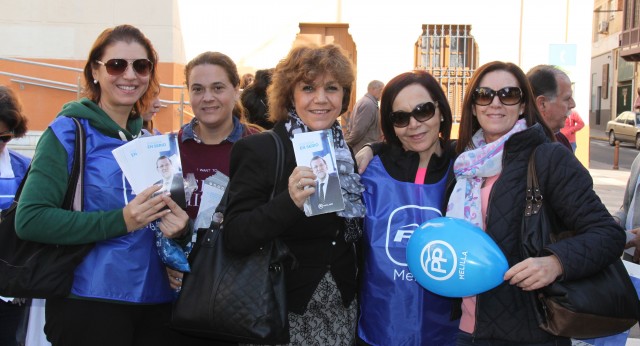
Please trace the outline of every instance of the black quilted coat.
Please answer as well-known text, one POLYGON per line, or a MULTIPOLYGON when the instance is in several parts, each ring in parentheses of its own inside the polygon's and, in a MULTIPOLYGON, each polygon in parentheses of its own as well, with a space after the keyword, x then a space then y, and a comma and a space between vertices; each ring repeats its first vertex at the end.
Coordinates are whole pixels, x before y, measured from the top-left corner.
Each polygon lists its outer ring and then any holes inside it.
MULTIPOLYGON (((520 232, 524 209, 527 166, 530 154, 535 147, 540 145, 536 154, 536 168, 544 199, 550 211, 554 212, 557 223, 566 227, 553 231, 576 230, 580 235, 551 244, 546 250, 559 258, 563 268, 563 276, 558 280, 569 280, 587 276, 605 267, 622 254, 625 242, 625 233, 616 223, 593 189, 593 182, 589 173, 570 151, 559 143, 550 143, 540 125, 535 125, 514 135, 506 142, 503 157, 503 169, 490 194, 486 220, 486 232, 497 242, 507 258, 510 267, 524 260, 520 245, 520 232)), ((476 317, 474 336, 478 338, 493 338, 518 343, 551 341, 554 337, 540 329, 537 325, 530 294, 506 282, 495 288, 477 296, 476 317)))

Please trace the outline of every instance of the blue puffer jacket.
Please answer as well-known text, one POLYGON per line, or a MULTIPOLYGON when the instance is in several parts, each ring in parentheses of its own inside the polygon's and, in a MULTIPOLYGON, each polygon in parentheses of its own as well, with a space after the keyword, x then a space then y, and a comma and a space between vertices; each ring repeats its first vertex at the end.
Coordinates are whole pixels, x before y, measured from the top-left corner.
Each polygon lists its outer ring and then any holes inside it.
MULTIPOLYGON (((574 237, 560 241, 547 247, 547 251, 556 255, 563 266, 563 276, 558 280, 569 280, 585 277, 605 267, 621 255, 625 242, 625 233, 612 217, 593 190, 593 182, 589 173, 570 150, 558 143, 549 142, 539 124, 513 135, 505 144, 502 172, 491 191, 487 213, 486 232, 493 238, 507 257, 510 267, 524 260, 520 244, 521 225, 524 211, 527 165, 532 150, 539 145, 536 155, 536 168, 539 181, 547 208, 555 214, 557 221, 566 227, 555 231, 574 230, 579 234, 574 237)), ((533 308, 531 294, 505 282, 496 288, 477 296, 475 332, 475 338, 495 338, 516 343, 527 342, 531 343, 549 341, 555 338, 538 328, 533 308)))

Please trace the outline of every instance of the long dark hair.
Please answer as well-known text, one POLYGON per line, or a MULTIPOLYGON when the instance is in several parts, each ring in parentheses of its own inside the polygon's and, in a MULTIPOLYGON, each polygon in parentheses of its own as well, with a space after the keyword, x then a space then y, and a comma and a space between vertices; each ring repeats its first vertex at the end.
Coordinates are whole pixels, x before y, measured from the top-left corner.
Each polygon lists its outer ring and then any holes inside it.
POLYGON ((456 152, 459 154, 465 151, 469 145, 473 148, 472 138, 473 134, 482 127, 473 113, 473 104, 472 93, 479 86, 480 82, 485 75, 491 72, 498 71, 505 71, 513 75, 516 79, 523 94, 521 102, 525 106, 522 114, 518 119, 526 119, 526 123, 528 127, 537 123, 541 124, 546 134, 551 141, 555 141, 555 136, 543 120, 535 104, 531 87, 523 71, 516 65, 510 62, 495 61, 484 64, 476 70, 467 87, 463 102, 463 106, 459 132, 459 138, 456 145, 456 152))

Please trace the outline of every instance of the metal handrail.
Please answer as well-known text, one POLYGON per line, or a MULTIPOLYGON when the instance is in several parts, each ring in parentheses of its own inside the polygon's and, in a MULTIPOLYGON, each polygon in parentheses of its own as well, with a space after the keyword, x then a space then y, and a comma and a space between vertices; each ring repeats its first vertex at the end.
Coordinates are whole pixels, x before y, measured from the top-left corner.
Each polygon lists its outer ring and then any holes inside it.
POLYGON ((65 66, 39 62, 36 62, 28 60, 12 58, 4 57, 0 57, 0 60, 10 61, 15 62, 28 64, 45 67, 49 67, 59 69, 78 72, 83 72, 83 69, 70 67, 65 66))
MULTIPOLYGON (((72 87, 76 88, 78 86, 77 85, 69 83, 59 82, 38 78, 17 74, 5 72, 0 71, 0 75, 4 75, 6 76, 19 78, 26 79, 37 82, 46 83, 47 83, 60 86, 68 87, 72 87)), ((76 91, 75 88, 74 91, 76 91)))
POLYGON ((60 87, 53 86, 45 84, 40 83, 32 82, 16 79, 11 79, 12 82, 16 82, 17 83, 44 87, 52 89, 66 91, 73 92, 77 92, 77 89, 72 89, 60 87))
MULTIPOLYGON (((73 92, 77 92, 77 97, 79 100, 82 87, 79 75, 77 84, 72 84, 22 75, 0 71, 0 75, 19 78, 27 80, 10 79, 13 82, 20 83, 48 88, 53 89, 73 92)), ((190 105, 189 101, 185 101, 185 97, 184 95, 186 87, 183 85, 176 85, 160 83, 161 88, 174 89, 180 89, 180 101, 166 100, 161 100, 162 103, 166 104, 179 105, 178 109, 180 113, 180 126, 182 126, 184 122, 184 105, 190 105)), ((21 59, 5 57, 0 57, 1 60, 51 68, 83 73, 83 69, 53 64, 39 62, 21 59)), ((193 117, 193 114, 189 113, 187 114, 193 117)))

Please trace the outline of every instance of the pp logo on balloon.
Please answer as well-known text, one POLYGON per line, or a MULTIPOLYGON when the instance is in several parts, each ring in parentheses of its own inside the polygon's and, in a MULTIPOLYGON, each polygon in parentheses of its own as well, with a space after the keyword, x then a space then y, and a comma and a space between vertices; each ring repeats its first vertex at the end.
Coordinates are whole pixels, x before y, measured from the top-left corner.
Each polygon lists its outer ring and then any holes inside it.
POLYGON ((504 281, 503 277, 508 268, 508 264, 504 255, 493 239, 481 229, 464 220, 447 217, 438 217, 424 223, 413 232, 407 244, 406 259, 409 270, 419 284, 431 292, 448 297, 462 297, 471 296, 491 289, 499 285, 504 281))
POLYGON ((438 281, 446 280, 452 277, 456 271, 457 263, 457 258, 456 253, 452 246, 446 242, 438 240, 436 240, 427 244, 424 248, 421 254, 423 271, 431 278, 438 281))

